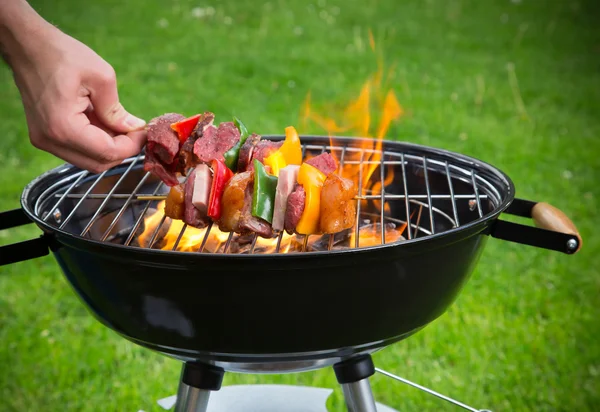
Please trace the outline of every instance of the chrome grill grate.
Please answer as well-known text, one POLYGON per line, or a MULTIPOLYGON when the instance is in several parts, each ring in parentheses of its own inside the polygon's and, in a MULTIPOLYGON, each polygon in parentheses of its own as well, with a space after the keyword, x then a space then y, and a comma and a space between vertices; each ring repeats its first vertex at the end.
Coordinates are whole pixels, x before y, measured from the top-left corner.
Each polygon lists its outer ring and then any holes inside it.
MULTIPOLYGON (((486 175, 486 170, 475 163, 438 150, 384 141, 383 150, 363 149, 359 144, 363 139, 312 137, 303 137, 303 156, 316 155, 329 150, 339 161, 339 172, 352 165, 358 168, 357 216, 353 229, 354 248, 362 248, 360 232, 363 225, 379 221, 387 224, 379 224, 380 244, 386 244, 386 225, 406 226, 403 235, 409 240, 435 235, 482 218, 501 204, 507 190, 495 177, 486 175), (380 194, 363 188, 362 178, 368 167, 374 169, 369 182, 377 182, 381 187, 380 194), (390 172, 394 173, 394 181, 384 184, 390 172), (368 160, 375 154, 381 155, 377 161, 368 160)), ((76 169, 49 186, 36 200, 34 212, 46 222, 62 231, 105 242, 114 237, 124 215, 133 213, 137 216, 131 225, 118 231, 124 246, 133 246, 137 234, 156 203, 165 198, 169 188, 153 176, 142 169, 144 155, 140 154, 105 172, 98 175, 76 169), (98 231, 95 226, 109 213, 115 213, 109 223, 103 222, 103 230, 98 231)), ((199 253, 203 253, 215 225, 211 223, 195 249, 199 253)), ((163 215, 146 247, 154 248, 167 217, 163 215)), ((223 246, 216 249, 220 253, 234 253, 230 250, 235 234, 230 232, 223 246)), ((176 251, 188 228, 184 223, 171 250, 176 251)), ((302 251, 309 250, 309 237, 297 235, 295 241, 302 242, 302 251)), ((282 232, 276 240, 275 253, 280 253, 284 236, 282 232)), ((329 235, 325 250, 335 248, 334 235, 329 235)), ((254 234, 248 253, 255 253, 258 237, 254 234)))

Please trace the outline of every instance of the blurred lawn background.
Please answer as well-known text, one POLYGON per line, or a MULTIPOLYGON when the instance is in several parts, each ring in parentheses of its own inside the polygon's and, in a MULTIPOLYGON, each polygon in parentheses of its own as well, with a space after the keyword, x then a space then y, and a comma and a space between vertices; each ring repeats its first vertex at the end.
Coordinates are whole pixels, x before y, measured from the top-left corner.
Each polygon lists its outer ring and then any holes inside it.
MULTIPOLYGON (((370 29, 390 71, 389 81, 406 113, 390 130, 387 138, 440 147, 480 158, 504 170, 515 182, 518 197, 551 203, 565 211, 579 227, 585 242, 580 254, 570 256, 491 239, 474 275, 453 307, 422 332, 375 355, 376 365, 479 408, 497 411, 600 411, 600 351, 598 241, 592 230, 597 229, 600 167, 600 52, 599 9, 597 1, 521 0, 305 1, 219 1, 175 0, 153 1, 34 1, 30 2, 47 19, 94 49, 116 68, 122 102, 132 112, 147 119, 170 110, 190 114, 210 109, 220 120, 236 113, 250 128, 264 134, 281 133, 286 125, 300 125, 300 107, 309 89, 314 103, 342 105, 356 96, 367 76, 375 71, 378 63, 367 42, 370 29)), ((93 320, 72 292, 52 257, 0 268, 0 411, 159 411, 155 400, 176 393, 180 364, 129 343, 93 320)), ((20 97, 6 66, 0 66, 0 211, 18 207, 23 185, 61 161, 30 146, 20 97)), ((402 411, 459 410, 408 387, 376 375, 372 380, 376 399, 402 411)), ((332 369, 283 376, 227 375, 225 384, 263 382, 336 387, 331 410, 343 410, 332 369)), ((39 235, 34 226, 0 232, 0 246, 39 235)), ((323 133, 314 124, 303 132, 323 133)))

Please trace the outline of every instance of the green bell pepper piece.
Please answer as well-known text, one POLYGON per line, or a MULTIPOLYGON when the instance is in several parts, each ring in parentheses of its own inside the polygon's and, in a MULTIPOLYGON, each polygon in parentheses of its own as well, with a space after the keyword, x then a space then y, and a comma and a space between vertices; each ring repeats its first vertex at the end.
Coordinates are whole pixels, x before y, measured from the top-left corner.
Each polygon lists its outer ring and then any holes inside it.
POLYGON ((241 147, 249 136, 246 126, 236 117, 234 117, 234 123, 240 132, 240 140, 230 149, 226 152, 224 154, 225 163, 229 169, 236 173, 237 170, 237 165, 239 157, 239 154, 241 147))
POLYGON ((240 140, 242 140, 243 138, 244 142, 249 135, 248 131, 245 125, 238 118, 234 116, 234 124, 238 129, 240 132, 241 138, 240 140))
POLYGON ((278 180, 278 177, 268 174, 263 164, 256 159, 253 160, 254 168, 254 182, 252 204, 252 215, 262 219, 272 224, 272 222, 274 211, 275 197, 278 180))

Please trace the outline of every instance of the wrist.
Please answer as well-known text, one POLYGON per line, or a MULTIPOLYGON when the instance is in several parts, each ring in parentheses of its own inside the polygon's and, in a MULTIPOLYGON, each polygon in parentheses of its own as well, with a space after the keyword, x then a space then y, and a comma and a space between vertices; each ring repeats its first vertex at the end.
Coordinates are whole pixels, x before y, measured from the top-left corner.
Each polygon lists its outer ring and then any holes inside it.
POLYGON ((42 46, 40 40, 48 37, 54 27, 47 22, 24 0, 10 0, 0 6, 0 52, 9 65, 12 67, 16 61, 22 60, 30 53, 35 52, 34 48, 42 46))

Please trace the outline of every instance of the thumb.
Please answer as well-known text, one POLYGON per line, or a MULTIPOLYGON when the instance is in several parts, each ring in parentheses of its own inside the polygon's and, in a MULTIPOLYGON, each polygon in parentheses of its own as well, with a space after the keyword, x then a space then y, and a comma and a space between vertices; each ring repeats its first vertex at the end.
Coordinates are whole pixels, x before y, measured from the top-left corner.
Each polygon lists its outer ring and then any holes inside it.
POLYGON ((120 133, 126 133, 143 128, 147 122, 128 113, 120 102, 118 96, 116 76, 113 68, 107 64, 107 67, 94 73, 89 74, 85 82, 87 88, 90 93, 90 98, 94 112, 100 121, 108 128, 120 133))

